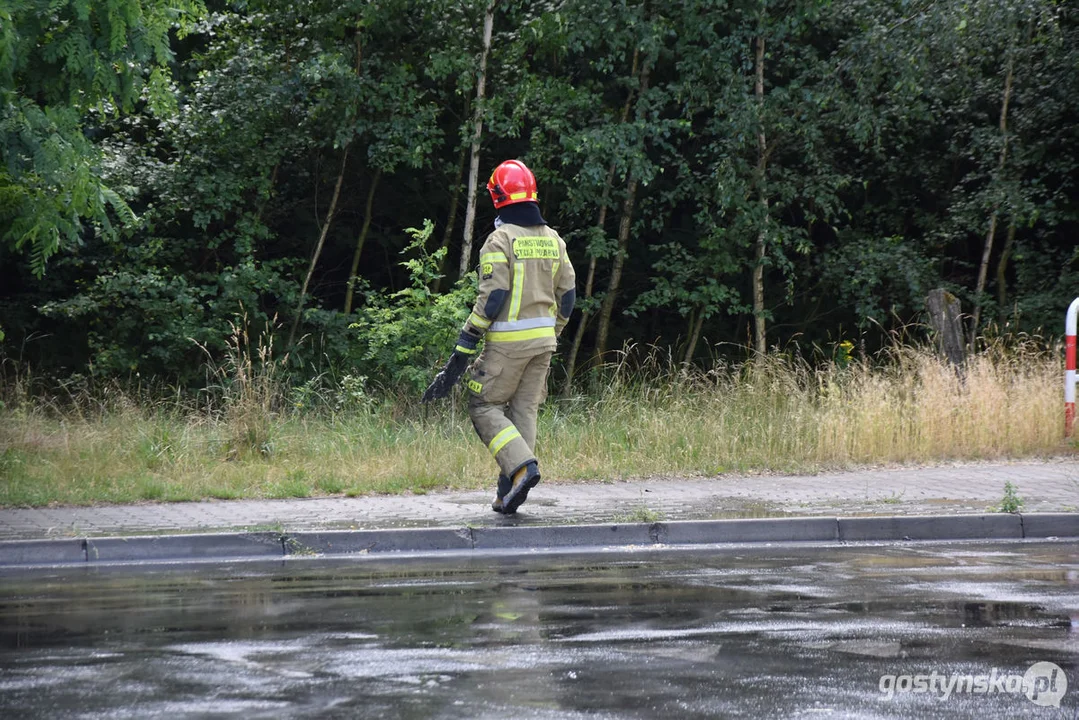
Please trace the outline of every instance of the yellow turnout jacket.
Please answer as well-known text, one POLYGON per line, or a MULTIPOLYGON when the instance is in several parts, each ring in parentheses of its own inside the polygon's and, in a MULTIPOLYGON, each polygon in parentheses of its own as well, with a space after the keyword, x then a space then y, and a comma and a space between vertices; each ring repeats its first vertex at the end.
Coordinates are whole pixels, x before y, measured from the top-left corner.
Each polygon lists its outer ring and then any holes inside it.
POLYGON ((567 253, 565 242, 556 231, 545 225, 526 227, 504 222, 489 235, 480 252, 478 271, 479 289, 477 298, 464 330, 480 336, 486 334, 486 343, 511 356, 522 357, 556 349, 558 336, 568 321, 575 295, 575 272, 567 253))

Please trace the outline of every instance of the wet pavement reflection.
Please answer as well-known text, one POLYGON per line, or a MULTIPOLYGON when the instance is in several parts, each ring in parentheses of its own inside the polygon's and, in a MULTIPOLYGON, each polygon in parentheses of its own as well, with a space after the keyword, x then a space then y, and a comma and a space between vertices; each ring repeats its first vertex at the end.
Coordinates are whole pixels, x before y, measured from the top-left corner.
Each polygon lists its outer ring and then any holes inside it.
POLYGON ((121 567, 26 571, 0 576, 0 718, 145 718, 160 717, 325 718, 906 717, 1079 717, 1079 545, 1063 542, 849 546, 750 546, 555 554, 472 554, 436 558, 297 558, 269 563, 121 567), (1046 676, 1035 702, 1017 680, 1038 662, 1051 663, 1064 674, 1046 676))

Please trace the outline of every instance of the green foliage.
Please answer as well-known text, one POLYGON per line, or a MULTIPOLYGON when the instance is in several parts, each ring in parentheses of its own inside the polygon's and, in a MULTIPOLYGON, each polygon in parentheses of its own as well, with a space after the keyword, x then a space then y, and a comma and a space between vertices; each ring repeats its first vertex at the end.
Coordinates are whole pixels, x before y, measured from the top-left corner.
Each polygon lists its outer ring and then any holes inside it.
POLYGON ((348 414, 353 416, 374 411, 378 406, 378 401, 369 388, 367 376, 346 374, 337 381, 320 374, 292 387, 290 398, 291 407, 296 411, 306 413, 327 409, 333 414, 348 414))
MULTIPOLYGON (((122 262, 98 275, 78 293, 65 300, 44 303, 40 309, 43 314, 84 327, 94 372, 107 376, 138 373, 150 376, 170 375, 186 385, 194 385, 205 379, 199 362, 204 353, 198 347, 208 349, 214 357, 221 357, 229 347, 234 330, 236 313, 245 308, 258 308, 263 293, 286 290, 282 263, 245 263, 235 267, 224 267, 214 275, 189 277, 173 274, 168 266, 150 264, 143 266, 122 262)), ((246 322, 260 328, 270 328, 273 320, 261 311, 252 310, 246 322)))
POLYGON ((32 271, 39 277, 44 274, 48 258, 62 249, 72 250, 80 244, 84 219, 91 219, 95 231, 114 236, 115 231, 109 217, 110 209, 123 225, 132 226, 138 221, 128 204, 100 180, 99 150, 83 136, 79 114, 74 108, 41 108, 29 100, 6 93, 0 99, 4 104, 0 122, 0 143, 5 167, 0 170, 0 222, 7 221, 1 240, 17 250, 29 253, 32 271))
POLYGON ((165 80, 172 57, 170 32, 182 38, 203 9, 201 0, 160 1, 152 0, 65 1, 19 0, 0 11, 0 202, 0 225, 5 226, 0 242, 29 254, 33 274, 43 276, 48 259, 58 251, 74 249, 87 229, 115 237, 112 217, 130 229, 138 221, 128 204, 102 180, 102 155, 87 134, 118 112, 131 111, 139 101, 145 101, 150 112, 169 113, 175 108, 165 80))
POLYGON ((164 69, 173 58, 169 35, 174 31, 181 40, 204 11, 203 2, 196 0, 13 0, 0 14, 4 29, 0 34, 0 82, 4 88, 16 88, 28 98, 40 99, 46 104, 64 104, 84 110, 96 106, 115 106, 123 110, 130 110, 143 92, 148 75, 155 69, 164 69))
POLYGON ((1009 481, 1004 484, 1004 493, 1000 503, 996 507, 996 512, 1005 513, 1016 513, 1020 512, 1024 504, 1022 497, 1018 495, 1017 488, 1009 481))
MULTIPOLYGON (((1057 0, 907 2, 900 0, 614 3, 566 0, 555 3, 498 2, 486 81, 479 179, 508 156, 522 158, 537 173, 543 214, 567 240, 578 277, 578 308, 610 317, 609 348, 638 341, 668 346, 699 337, 737 357, 755 312, 755 274, 760 273, 770 346, 828 347, 855 327, 868 354, 887 343, 887 323, 918 327, 927 290, 945 286, 985 318, 1025 332, 1057 327, 1079 281, 1074 235, 1079 229, 1079 149, 1072 120, 1079 110, 1079 12, 1057 0), (762 87, 757 94, 757 49, 763 43, 762 87)), ((204 7, 200 0, 13 0, 0 7, 0 308, 5 355, 57 374, 156 376, 191 389, 206 384, 198 342, 220 364, 227 359, 231 320, 242 303, 254 333, 279 323, 303 328, 281 371, 293 388, 308 388, 333 408, 344 376, 415 389, 439 366, 467 309, 470 279, 446 295, 429 294, 435 261, 454 268, 459 247, 485 1, 250 0, 204 7), (399 231, 427 217, 436 223, 425 246, 399 231), (360 291, 349 317, 340 311, 352 286, 360 291), (299 292, 321 240, 303 303, 299 292)), ((475 220, 478 240, 494 216, 481 188, 475 220)), ((597 345, 592 322, 582 329, 581 357, 597 345)), ((578 312, 564 337, 576 337, 578 312)))
POLYGON ((439 275, 438 269, 446 248, 430 253, 425 248, 434 227, 431 221, 425 220, 422 228, 405 229, 412 239, 401 253, 414 255, 400 264, 409 271, 410 286, 394 293, 365 292, 367 304, 359 313, 360 319, 351 325, 364 349, 362 357, 368 376, 381 378, 388 385, 418 392, 429 383, 434 369, 446 359, 467 316, 476 293, 475 278, 471 275, 457 283, 451 291, 439 294, 431 292, 429 287, 439 275))
POLYGON ((835 245, 827 250, 818 265, 821 279, 832 287, 843 303, 854 310, 859 328, 864 329, 886 321, 894 315, 908 316, 919 311, 927 294, 939 280, 939 274, 933 260, 919 251, 917 244, 903 237, 873 238, 857 232, 838 233, 835 245))
POLYGON ((1046 234, 1059 237, 1059 225, 1076 205, 1059 193, 1079 166, 1073 144, 1060 138, 1070 124, 1060 113, 1075 102, 1060 95, 1076 92, 1064 69, 1077 60, 1075 12, 1049 0, 1004 3, 947 1, 916 10, 900 3, 843 3, 837 17, 860 28, 845 40, 838 70, 851 97, 845 112, 852 136, 865 151, 858 163, 865 193, 860 201, 847 201, 854 231, 838 241, 838 265, 854 265, 854 289, 839 284, 841 277, 830 257, 821 265, 829 284, 857 303, 860 326, 872 311, 879 316, 892 309, 909 318, 922 300, 928 282, 949 287, 967 302, 976 301, 1003 318, 1021 317, 1027 329, 1057 324, 1063 298, 1054 288, 1059 277, 1070 272, 1068 243, 1042 243, 1046 234), (997 222, 987 269, 995 297, 975 297, 973 290, 993 217, 997 222), (1038 289, 1022 279, 1047 254, 1056 257, 1038 289), (903 242, 888 244, 878 239, 898 236, 903 242), (849 242, 866 243, 867 252, 851 246, 849 242), (858 254, 869 255, 864 265, 855 259, 858 254))
POLYGON ((665 517, 664 513, 650 508, 642 503, 630 511, 615 515, 612 519, 613 522, 620 523, 645 523, 649 524, 663 521, 665 517))

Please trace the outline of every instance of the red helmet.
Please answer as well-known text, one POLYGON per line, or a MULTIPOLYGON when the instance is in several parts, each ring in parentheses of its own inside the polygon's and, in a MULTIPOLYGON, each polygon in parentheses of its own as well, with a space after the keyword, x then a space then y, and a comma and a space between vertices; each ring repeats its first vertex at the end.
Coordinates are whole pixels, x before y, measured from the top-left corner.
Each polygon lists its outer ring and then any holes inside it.
POLYGON ((495 209, 511 204, 529 201, 536 201, 538 197, 536 181, 532 172, 522 163, 516 160, 506 160, 496 167, 487 184, 487 188, 491 196, 495 209))

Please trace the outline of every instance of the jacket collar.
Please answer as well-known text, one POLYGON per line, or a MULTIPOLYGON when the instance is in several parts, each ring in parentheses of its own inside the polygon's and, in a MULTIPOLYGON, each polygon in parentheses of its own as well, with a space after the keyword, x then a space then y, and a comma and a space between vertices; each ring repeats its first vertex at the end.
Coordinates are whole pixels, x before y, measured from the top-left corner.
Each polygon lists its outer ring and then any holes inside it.
POLYGON ((502 207, 498 212, 495 222, 496 228, 503 224, 512 224, 525 227, 538 226, 547 224, 540 212, 539 205, 535 202, 528 201, 516 203, 502 207))

